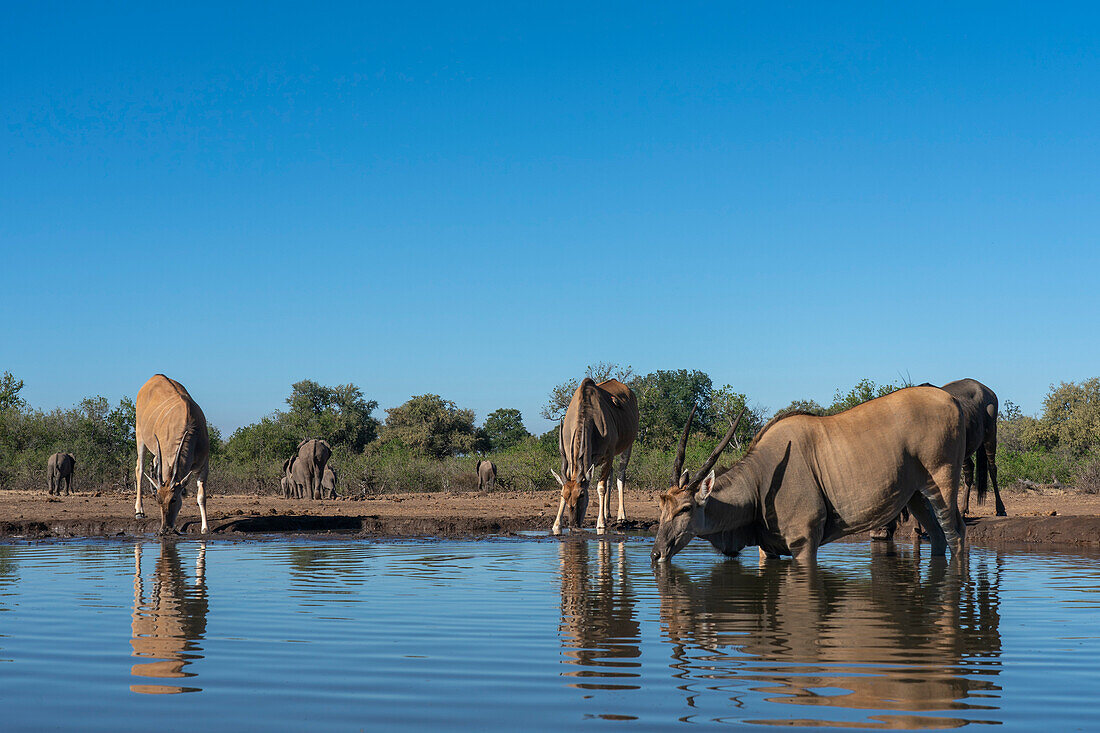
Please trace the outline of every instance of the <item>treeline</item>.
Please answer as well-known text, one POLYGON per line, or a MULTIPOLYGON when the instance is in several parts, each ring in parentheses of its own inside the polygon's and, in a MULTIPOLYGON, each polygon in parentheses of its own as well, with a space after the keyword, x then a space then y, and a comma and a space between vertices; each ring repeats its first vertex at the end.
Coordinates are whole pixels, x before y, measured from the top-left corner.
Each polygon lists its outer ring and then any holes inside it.
MULTIPOLYGON (((536 436, 528 433, 519 409, 497 408, 478 426, 473 412, 435 394, 416 395, 397 407, 386 409, 383 422, 372 418, 378 402, 366 399, 355 385, 328 387, 307 380, 293 384, 285 408, 234 432, 223 445, 221 472, 228 484, 255 491, 268 491, 278 484, 282 462, 304 437, 324 437, 333 448, 333 463, 341 475, 341 493, 355 495, 400 490, 446 491, 476 489, 475 458, 486 457, 498 465, 498 485, 517 490, 553 489, 556 484, 549 471, 559 467, 557 428, 536 436)), ((697 429, 689 450, 701 462, 714 445, 726 419, 745 406, 745 396, 727 388, 715 389, 705 373, 684 371, 658 372, 634 381, 643 417, 642 434, 631 458, 628 481, 655 488, 667 484, 673 449, 691 405, 698 402, 697 429)), ((750 410, 739 431, 740 445, 748 442, 765 417, 750 410)), ((598 365, 591 370, 595 377, 606 377, 599 370, 614 370, 626 379, 629 375, 613 365, 598 365)), ((569 386, 566 382, 553 390, 551 401, 569 386)), ((562 412, 576 386, 575 382, 565 397, 562 412)))
MULTIPOLYGON (((324 437, 334 449, 332 461, 340 475, 340 494, 356 496, 395 491, 469 490, 476 487, 475 458, 488 457, 498 465, 498 483, 505 488, 528 490, 556 488, 549 469, 558 467, 557 428, 536 436, 527 432, 519 409, 499 408, 478 425, 473 412, 435 394, 416 395, 401 405, 386 409, 383 421, 373 416, 379 405, 353 384, 328 387, 307 379, 293 384, 284 407, 224 438, 211 426, 212 452, 210 485, 214 491, 276 492, 283 462, 304 437, 324 437)), ((134 402, 126 397, 113 406, 100 396, 83 399, 75 408, 45 412, 29 407, 20 396, 23 383, 6 371, 0 378, 0 488, 44 488, 46 459, 54 452, 73 452, 77 458, 76 489, 133 491, 134 402)), ((699 465, 740 410, 746 410, 726 462, 734 460, 773 413, 728 385, 715 386, 707 374, 697 370, 674 370, 635 375, 631 368, 603 362, 589 367, 586 374, 599 381, 614 377, 631 386, 638 399, 642 425, 628 471, 628 483, 650 489, 666 488, 674 449, 693 404, 698 407, 686 465, 699 465)), ((1048 484, 1054 479, 1090 492, 1100 490, 1100 378, 1051 387, 1039 416, 1023 416, 1017 406, 1002 397, 998 457, 1002 487, 1021 479, 1048 484)), ((837 390, 830 405, 799 399, 773 414, 799 409, 818 414, 834 414, 909 384, 879 384, 865 378, 846 390, 837 390)), ((552 388, 541 416, 555 421, 563 414, 578 381, 568 380, 552 388)))

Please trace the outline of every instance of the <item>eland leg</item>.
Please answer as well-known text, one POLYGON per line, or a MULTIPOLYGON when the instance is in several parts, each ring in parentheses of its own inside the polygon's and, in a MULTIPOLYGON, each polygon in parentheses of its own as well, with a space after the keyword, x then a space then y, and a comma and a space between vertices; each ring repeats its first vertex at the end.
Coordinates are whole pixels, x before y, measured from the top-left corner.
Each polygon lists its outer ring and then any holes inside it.
POLYGON ((145 518, 142 501, 143 489, 143 466, 145 447, 143 443, 139 440, 137 444, 136 485, 135 519, 141 519, 145 518))
POLYGON ((208 469, 204 469, 196 481, 197 485, 197 503, 199 508, 201 519, 201 533, 206 534, 208 530, 206 503, 205 483, 208 475, 208 469))
POLYGON ((617 484, 619 504, 618 508, 617 521, 622 521, 626 520, 624 498, 624 492, 626 469, 630 459, 632 447, 624 451, 620 458, 619 469, 619 474, 617 484))
POLYGON ((824 535, 825 517, 823 511, 803 528, 793 533, 794 537, 787 542, 793 558, 797 562, 811 564, 816 562, 817 552, 824 535))
POLYGON ((762 563, 771 560, 779 559, 780 556, 776 553, 766 550, 762 547, 758 547, 759 561, 762 563))
POLYGON ((559 506, 555 520, 551 530, 552 535, 561 535, 561 522, 565 505, 565 496, 563 491, 560 499, 559 506))
MULTIPOLYGON (((946 536, 936 516, 921 492, 916 492, 907 504, 909 511, 926 530, 931 547, 931 553, 933 557, 946 555, 947 545, 946 536)), ((918 537, 917 541, 919 544, 919 532, 914 536, 918 537)))
POLYGON ((969 515, 969 510, 971 491, 974 484, 974 459, 972 455, 967 455, 963 461, 963 480, 965 487, 964 499, 962 512, 964 516, 969 515))
MULTIPOLYGON (((958 472, 948 465, 931 476, 935 484, 921 488, 921 492, 927 500, 951 548, 953 556, 961 555, 965 550, 965 525, 957 505, 957 488, 958 472)), ((926 529, 932 529, 926 525, 926 529)))

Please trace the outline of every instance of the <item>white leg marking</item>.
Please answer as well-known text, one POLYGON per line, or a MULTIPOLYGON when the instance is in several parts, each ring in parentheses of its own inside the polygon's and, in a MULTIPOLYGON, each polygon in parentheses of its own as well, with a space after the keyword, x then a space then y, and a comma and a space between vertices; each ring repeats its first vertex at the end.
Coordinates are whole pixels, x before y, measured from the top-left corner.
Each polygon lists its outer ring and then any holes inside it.
POLYGON ((143 469, 144 447, 139 441, 136 469, 136 487, 135 518, 143 518, 144 516, 142 501, 143 488, 143 469))
POLYGON ((199 507, 201 518, 201 532, 205 535, 208 531, 208 527, 206 507, 206 500, 204 482, 202 479, 197 479, 197 503, 199 507))
POLYGON ((622 521, 626 520, 624 505, 624 482, 621 478, 617 480, 618 496, 619 502, 617 520, 622 521))
POLYGON ((561 521, 563 514, 565 503, 565 498, 563 494, 560 499, 557 515, 551 530, 551 533, 555 535, 560 535, 561 531, 561 521))

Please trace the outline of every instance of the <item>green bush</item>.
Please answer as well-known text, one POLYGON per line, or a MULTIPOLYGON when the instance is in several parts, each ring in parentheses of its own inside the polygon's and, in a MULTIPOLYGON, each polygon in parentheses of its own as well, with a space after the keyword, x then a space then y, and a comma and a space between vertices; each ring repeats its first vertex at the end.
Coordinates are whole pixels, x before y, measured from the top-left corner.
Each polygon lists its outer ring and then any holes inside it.
POLYGON ((1073 457, 1068 451, 1061 450, 1055 451, 1044 449, 1038 449, 1023 451, 1015 451, 999 447, 997 453, 998 482, 1003 487, 1007 487, 1019 480, 1028 480, 1038 483, 1051 483, 1053 477, 1066 484, 1072 483, 1080 467, 1081 460, 1073 457))
POLYGON ((46 483, 46 469, 49 456, 56 452, 72 452, 77 459, 73 485, 78 490, 132 490, 136 453, 133 434, 133 402, 126 397, 113 409, 103 397, 85 398, 75 409, 46 411, 10 407, 0 411, 0 488, 31 490, 45 489, 46 483))

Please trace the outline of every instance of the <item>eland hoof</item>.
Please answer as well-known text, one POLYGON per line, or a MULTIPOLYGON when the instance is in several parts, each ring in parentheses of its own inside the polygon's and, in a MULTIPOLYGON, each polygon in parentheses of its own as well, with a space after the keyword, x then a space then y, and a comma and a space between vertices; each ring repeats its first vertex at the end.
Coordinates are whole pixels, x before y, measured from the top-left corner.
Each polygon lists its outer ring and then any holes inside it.
POLYGON ((135 515, 135 519, 142 519, 146 518, 146 515, 142 512, 136 512, 135 515))
POLYGON ((552 535, 560 535, 561 533, 561 528, 557 526, 553 526, 550 531, 552 535))

